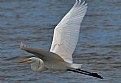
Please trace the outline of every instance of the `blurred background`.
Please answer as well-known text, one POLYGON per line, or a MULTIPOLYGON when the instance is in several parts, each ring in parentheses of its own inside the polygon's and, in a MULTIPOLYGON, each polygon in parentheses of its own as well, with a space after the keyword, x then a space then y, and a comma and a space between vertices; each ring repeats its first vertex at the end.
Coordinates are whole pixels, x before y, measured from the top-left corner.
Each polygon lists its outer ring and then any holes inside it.
POLYGON ((19 46, 21 42, 21 41, 28 45, 32 47, 42 48, 48 50, 50 49, 53 34, 53 30, 54 28, 62 18, 71 8, 75 2, 75 0, 0 0, 0 83, 120 83, 121 81, 121 0, 85 0, 88 4, 88 9, 86 14, 81 25, 79 40, 77 47, 73 55, 74 59, 74 62, 83 64, 82 69, 93 72, 97 72, 105 78, 102 80, 95 78, 75 73, 67 72, 61 73, 63 72, 52 72, 54 73, 46 72, 35 72, 30 69, 30 63, 22 64, 18 64, 17 62, 22 59, 24 59, 29 56, 31 56, 31 54, 25 52, 21 50, 20 50, 19 46))

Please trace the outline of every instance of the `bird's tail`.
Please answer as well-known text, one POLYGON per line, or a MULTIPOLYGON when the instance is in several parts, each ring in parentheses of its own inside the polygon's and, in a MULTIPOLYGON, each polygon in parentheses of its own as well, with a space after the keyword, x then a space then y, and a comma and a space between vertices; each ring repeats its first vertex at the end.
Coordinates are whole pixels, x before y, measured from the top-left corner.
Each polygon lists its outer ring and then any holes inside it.
POLYGON ((83 64, 71 64, 71 68, 78 69, 80 69, 82 65, 83 64))
POLYGON ((92 73, 84 70, 78 69, 67 69, 67 71, 70 71, 82 74, 95 77, 98 78, 102 79, 104 78, 96 73, 92 73))

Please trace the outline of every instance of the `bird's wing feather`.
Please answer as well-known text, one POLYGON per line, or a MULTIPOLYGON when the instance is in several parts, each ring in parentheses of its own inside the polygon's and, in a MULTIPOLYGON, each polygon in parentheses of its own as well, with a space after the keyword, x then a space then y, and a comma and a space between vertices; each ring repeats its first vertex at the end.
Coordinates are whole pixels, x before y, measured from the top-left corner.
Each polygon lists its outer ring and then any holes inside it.
POLYGON ((53 40, 50 51, 51 52, 55 53, 62 57, 65 61, 71 63, 73 62, 72 57, 72 55, 75 49, 78 39, 80 28, 80 23, 81 23, 84 16, 86 12, 87 8, 87 4, 85 2, 81 3, 81 0, 76 0, 75 4, 74 5, 70 11, 66 14, 60 22, 55 28, 54 31, 53 40))
POLYGON ((59 61, 63 62, 64 61, 61 57, 54 53, 41 49, 37 48, 33 48, 29 47, 21 42, 20 48, 25 51, 29 53, 33 54, 37 57, 41 59, 45 62, 59 62, 59 61))

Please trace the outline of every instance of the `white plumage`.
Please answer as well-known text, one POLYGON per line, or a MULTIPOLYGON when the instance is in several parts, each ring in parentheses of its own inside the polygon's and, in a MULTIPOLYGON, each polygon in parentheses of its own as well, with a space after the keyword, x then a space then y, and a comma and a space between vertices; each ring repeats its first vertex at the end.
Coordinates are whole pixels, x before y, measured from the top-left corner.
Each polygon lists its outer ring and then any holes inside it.
POLYGON ((22 63, 30 61, 32 62, 31 67, 32 70, 37 71, 44 71, 48 70, 57 71, 71 71, 87 75, 95 77, 102 79, 104 79, 101 76, 96 73, 93 73, 79 69, 81 68, 81 64, 74 64, 72 59, 72 55, 74 51, 77 44, 80 29, 80 25, 86 12, 87 8, 87 4, 84 3, 86 2, 81 3, 81 0, 76 0, 76 2, 72 8, 63 18, 60 22, 55 28, 54 31, 53 40, 50 51, 51 52, 43 50, 42 49, 34 48, 27 47, 25 44, 21 43, 20 47, 21 49, 26 51, 35 55, 37 57, 32 57, 28 59, 24 60, 21 60, 20 63, 22 63))
POLYGON ((86 12, 87 8, 87 3, 86 5, 84 1, 81 5, 81 0, 76 0, 76 2, 72 8, 63 18, 57 26, 56 26, 54 30, 53 40, 50 51, 51 52, 58 54, 61 57, 67 62, 71 63, 73 62, 72 57, 72 55, 75 49, 78 39, 80 29, 80 25, 86 12))

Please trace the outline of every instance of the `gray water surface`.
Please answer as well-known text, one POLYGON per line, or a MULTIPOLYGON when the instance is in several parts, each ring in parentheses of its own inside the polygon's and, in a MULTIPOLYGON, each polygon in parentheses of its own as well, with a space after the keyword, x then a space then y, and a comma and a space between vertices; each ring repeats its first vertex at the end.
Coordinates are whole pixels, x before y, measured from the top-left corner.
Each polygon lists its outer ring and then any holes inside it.
POLYGON ((93 72, 97 72, 105 78, 103 80, 75 73, 67 72, 45 72, 39 73, 41 72, 35 72, 30 69, 30 63, 22 64, 18 64, 17 62, 22 59, 24 59, 29 56, 32 55, 27 53, 20 50, 19 46, 21 41, 32 47, 42 48, 48 50, 49 50, 51 43, 52 39, 53 31, 54 28, 61 19, 73 5, 75 1, 76 0, 0 0, 0 83, 121 83, 121 0, 85 0, 88 4, 88 10, 86 15, 81 25, 79 40, 77 47, 73 55, 74 59, 74 62, 83 64, 82 69, 93 72))

